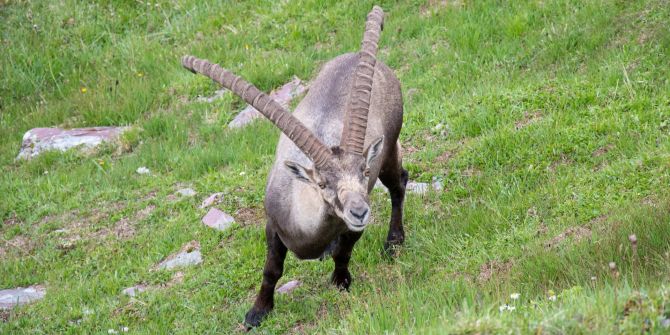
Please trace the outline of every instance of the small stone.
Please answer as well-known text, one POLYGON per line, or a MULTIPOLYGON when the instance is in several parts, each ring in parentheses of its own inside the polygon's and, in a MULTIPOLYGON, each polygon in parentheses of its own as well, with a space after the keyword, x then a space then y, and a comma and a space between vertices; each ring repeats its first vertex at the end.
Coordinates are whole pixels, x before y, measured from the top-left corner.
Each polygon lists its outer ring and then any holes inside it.
POLYGON ((197 193, 196 191, 191 188, 182 188, 184 189, 179 189, 177 192, 179 195, 189 197, 195 196, 197 193))
POLYGON ((414 193, 422 195, 423 195, 429 192, 428 191, 429 187, 427 183, 417 182, 408 182, 406 188, 407 192, 414 193))
POLYGON ((434 180, 431 185, 434 191, 438 192, 442 191, 444 187, 442 181, 438 180, 434 180))
POLYGON ((222 192, 218 192, 212 194, 204 200, 200 206, 198 208, 203 209, 210 206, 214 204, 217 204, 221 202, 223 198, 223 194, 222 192))
POLYGON ((138 295, 143 292, 147 291, 151 288, 148 286, 143 284, 139 284, 134 286, 130 287, 127 288, 122 291, 122 293, 131 297, 134 297, 138 295))
POLYGON ((25 288, 20 287, 11 289, 0 290, 0 310, 10 309, 16 306, 22 305, 36 301, 44 298, 46 294, 46 288, 42 285, 35 285, 25 288))
POLYGON ((234 218, 228 214, 216 208, 211 208, 206 215, 202 218, 202 222, 206 225, 212 228, 223 231, 230 227, 231 224, 235 222, 234 218))
POLYGON ((147 168, 143 166, 141 167, 139 167, 136 171, 136 173, 143 175, 146 174, 150 174, 150 170, 147 168))
POLYGON ((283 285, 277 289, 277 293, 283 294, 287 294, 291 292, 303 284, 300 281, 296 280, 292 280, 283 285))
POLYGON ((202 261, 202 256, 200 250, 200 244, 196 241, 191 241, 182 247, 178 253, 172 254, 155 266, 155 269, 175 269, 173 268, 188 266, 200 264, 202 261))

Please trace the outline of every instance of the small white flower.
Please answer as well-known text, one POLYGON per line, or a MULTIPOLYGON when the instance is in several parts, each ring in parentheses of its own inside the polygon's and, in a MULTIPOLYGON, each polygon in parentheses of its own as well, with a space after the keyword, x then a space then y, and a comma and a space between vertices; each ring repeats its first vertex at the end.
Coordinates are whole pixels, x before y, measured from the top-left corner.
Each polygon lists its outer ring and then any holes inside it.
POLYGON ((505 304, 506 305, 502 305, 499 307, 499 311, 502 312, 506 311, 509 307, 509 305, 505 304))
POLYGON ((514 300, 518 300, 520 297, 520 293, 512 293, 510 296, 511 299, 514 300))
POLYGON ((515 306, 508 306, 508 311, 513 311, 517 308, 515 306))
POLYGON ((135 171, 139 174, 149 174, 150 172, 151 171, 147 168, 143 166, 141 167, 140 167, 135 171))
POLYGON ((591 281, 596 281, 597 279, 597 277, 596 276, 592 276, 591 279, 591 281))
POLYGON ((108 329, 107 333, 110 334, 117 334, 118 332, 116 330, 112 329, 108 329))
POLYGON ((556 295, 552 295, 548 297, 548 300, 552 301, 556 301, 557 299, 556 295))
POLYGON ((126 326, 122 327, 122 329, 123 332, 128 332, 129 330, 130 329, 126 326))
POLYGON ((246 173, 247 172, 243 171, 239 173, 240 176, 244 176, 246 173))

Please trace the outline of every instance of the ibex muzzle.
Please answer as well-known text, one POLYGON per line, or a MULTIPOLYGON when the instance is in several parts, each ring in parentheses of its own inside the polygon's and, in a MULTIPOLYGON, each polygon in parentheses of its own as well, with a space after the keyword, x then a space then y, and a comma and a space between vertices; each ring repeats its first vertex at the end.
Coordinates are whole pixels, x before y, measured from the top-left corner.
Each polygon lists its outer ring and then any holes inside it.
POLYGON ((341 289, 348 289, 352 279, 348 267, 352 249, 370 220, 371 214, 369 195, 378 177, 388 189, 391 197, 392 212, 385 250, 389 251, 404 241, 402 215, 407 173, 402 167, 398 137, 401 129, 403 113, 400 83, 391 69, 376 59, 377 47, 383 23, 384 12, 376 5, 368 15, 360 53, 341 55, 327 63, 313 82, 308 93, 292 114, 248 82, 215 64, 188 55, 182 59, 183 66, 192 71, 206 75, 229 89, 263 114, 283 132, 277 146, 275 162, 268 179, 265 196, 267 253, 261 288, 254 304, 244 320, 248 326, 257 326, 274 306, 274 289, 283 271, 283 264, 288 249, 302 259, 314 259, 330 252, 336 265, 330 280, 341 289))

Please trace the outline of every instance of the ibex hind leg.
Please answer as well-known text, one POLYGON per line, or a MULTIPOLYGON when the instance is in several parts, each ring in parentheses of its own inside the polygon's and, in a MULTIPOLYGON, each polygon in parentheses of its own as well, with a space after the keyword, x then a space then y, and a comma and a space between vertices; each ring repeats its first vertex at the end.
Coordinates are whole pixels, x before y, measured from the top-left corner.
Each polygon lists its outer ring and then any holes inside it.
POLYGON ((267 253, 265 265, 263 273, 263 280, 260 290, 253 306, 248 312, 245 317, 245 323, 248 329, 258 326, 261 322, 274 307, 274 291, 277 282, 282 275, 284 263, 287 252, 287 248, 276 233, 266 228, 267 246, 267 253))
POLYGON ((390 256, 395 256, 397 247, 403 244, 405 237, 403 225, 403 210, 406 186, 408 179, 408 171, 402 167, 402 161, 400 155, 400 145, 396 144, 395 150, 388 156, 380 173, 379 178, 383 185, 387 187, 390 195, 392 206, 392 210, 388 234, 384 247, 386 254, 390 256))

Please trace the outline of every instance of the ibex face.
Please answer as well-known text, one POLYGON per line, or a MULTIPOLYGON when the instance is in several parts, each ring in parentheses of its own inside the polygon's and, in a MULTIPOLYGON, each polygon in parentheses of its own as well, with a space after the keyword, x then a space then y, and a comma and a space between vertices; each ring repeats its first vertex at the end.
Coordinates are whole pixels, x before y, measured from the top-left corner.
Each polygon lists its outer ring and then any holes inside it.
POLYGON ((370 218, 369 199, 367 189, 369 183, 370 165, 378 156, 383 147, 383 137, 380 137, 371 144, 362 155, 351 154, 343 151, 336 147, 331 149, 332 155, 330 160, 322 166, 309 169, 293 161, 284 161, 286 165, 297 180, 307 183, 315 189, 329 209, 330 213, 336 215, 344 221, 350 231, 357 232, 362 231, 366 226, 370 218))

